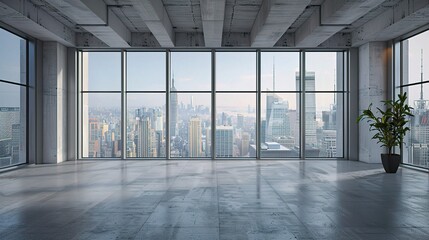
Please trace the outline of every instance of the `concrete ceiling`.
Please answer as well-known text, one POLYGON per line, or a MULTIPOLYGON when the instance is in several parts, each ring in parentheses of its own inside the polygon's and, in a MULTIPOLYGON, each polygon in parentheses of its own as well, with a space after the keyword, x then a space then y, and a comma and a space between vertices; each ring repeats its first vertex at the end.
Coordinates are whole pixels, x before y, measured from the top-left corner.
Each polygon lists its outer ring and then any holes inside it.
POLYGON ((324 48, 340 48, 358 46, 369 41, 382 41, 397 37, 429 23, 429 1, 425 0, 0 0, 0 21, 29 35, 45 41, 58 41, 68 46, 92 48, 105 47, 121 48, 136 47, 259 47, 263 48, 280 47, 324 48))

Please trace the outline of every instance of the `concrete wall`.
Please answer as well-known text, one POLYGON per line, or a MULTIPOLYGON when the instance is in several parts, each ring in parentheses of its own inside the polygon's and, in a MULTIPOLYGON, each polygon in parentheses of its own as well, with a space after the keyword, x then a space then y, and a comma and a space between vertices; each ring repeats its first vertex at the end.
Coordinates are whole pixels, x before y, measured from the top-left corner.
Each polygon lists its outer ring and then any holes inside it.
MULTIPOLYGON (((388 81, 388 69, 390 50, 385 42, 370 42, 359 47, 359 110, 360 114, 365 108, 366 110, 371 102, 373 105, 373 109, 379 108, 384 110, 384 106, 381 101, 387 99, 388 81)), ((361 122, 359 125, 359 160, 364 162, 373 163, 381 163, 380 154, 386 152, 385 148, 381 148, 377 141, 372 139, 373 133, 369 131, 369 125, 365 122, 361 122)))
POLYGON ((349 160, 359 160, 359 124, 355 122, 359 115, 359 108, 355 106, 359 106, 359 48, 350 48, 349 53, 348 59, 349 65, 349 92, 350 90, 348 108, 349 112, 349 121, 347 127, 349 128, 348 137, 349 137, 348 154, 349 160))
POLYGON ((59 163, 65 161, 67 158, 67 48, 64 46, 56 42, 44 42, 43 47, 43 116, 43 163, 59 163))

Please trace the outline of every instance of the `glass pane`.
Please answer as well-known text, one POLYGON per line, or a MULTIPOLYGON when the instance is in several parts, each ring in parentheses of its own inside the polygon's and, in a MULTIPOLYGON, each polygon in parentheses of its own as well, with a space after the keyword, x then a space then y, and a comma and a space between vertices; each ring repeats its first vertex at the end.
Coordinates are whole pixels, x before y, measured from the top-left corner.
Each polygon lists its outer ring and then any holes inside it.
POLYGON ((263 93, 261 97, 261 158, 274 158, 295 157, 299 157, 299 115, 297 115, 297 101, 299 101, 299 94, 291 93, 286 94, 270 93, 263 93))
POLYGON ((171 52, 171 72, 172 76, 171 91, 211 91, 211 52, 171 52))
POLYGON ((261 52, 261 91, 298 91, 299 89, 295 84, 296 72, 299 72, 299 52, 261 52))
POLYGON ((82 157, 107 158, 112 158, 121 157, 122 148, 121 137, 121 94, 117 93, 82 93, 82 100, 83 105, 82 114, 82 157))
POLYGON ((410 118, 410 125, 411 131, 405 136, 404 155, 403 163, 407 163, 428 168, 429 168, 429 84, 425 84, 421 85, 419 84, 402 89, 408 93, 408 104, 414 108, 412 112, 415 116, 410 118))
MULTIPOLYGON (((343 64, 342 57, 337 57, 344 54, 341 52, 307 52, 305 60, 306 60, 306 76, 313 77, 315 80, 314 84, 313 89, 309 89, 306 87, 306 91, 342 91, 343 89, 343 70, 342 72, 343 64)), ((297 78, 300 74, 296 74, 297 78)))
POLYGON ((216 96, 216 139, 215 145, 216 157, 220 158, 241 157, 255 157, 256 155, 256 104, 256 94, 248 93, 218 93, 216 96))
POLYGON ((339 157, 343 157, 343 122, 344 112, 343 114, 344 105, 343 94, 339 93, 307 93, 305 96, 305 144, 306 142, 305 151, 305 156, 308 157, 334 158, 339 157))
POLYGON ((26 88, 24 87, 4 83, 0 83, 0 168, 27 162, 26 161, 26 126, 25 122, 26 116, 26 88))
POLYGON ((127 91, 166 91, 166 52, 127 52, 127 91))
POLYGON ((403 48, 402 54, 403 66, 403 84, 406 84, 429 80, 429 46, 426 41, 429 39, 429 31, 421 33, 402 42, 403 48))
POLYGON ((26 84, 26 40, 19 37, 7 31, 0 28, 0 66, 0 79, 3 80, 25 84, 26 84))
POLYGON ((138 93, 129 93, 127 96, 127 102, 128 106, 127 111, 127 150, 126 148, 127 157, 132 158, 148 158, 165 157, 166 153, 165 128, 166 124, 165 119, 165 101, 166 95, 163 93, 146 93, 142 94, 138 93))
POLYGON ((185 157, 192 158, 211 157, 211 95, 208 93, 195 93, 189 94, 175 93, 171 93, 170 98, 170 133, 171 137, 170 144, 170 157, 175 158, 185 157))
POLYGON ((83 78, 82 89, 85 91, 121 91, 121 52, 82 52, 83 60, 82 59, 83 78))
POLYGON ((256 52, 216 52, 216 90, 221 91, 256 91, 256 52))

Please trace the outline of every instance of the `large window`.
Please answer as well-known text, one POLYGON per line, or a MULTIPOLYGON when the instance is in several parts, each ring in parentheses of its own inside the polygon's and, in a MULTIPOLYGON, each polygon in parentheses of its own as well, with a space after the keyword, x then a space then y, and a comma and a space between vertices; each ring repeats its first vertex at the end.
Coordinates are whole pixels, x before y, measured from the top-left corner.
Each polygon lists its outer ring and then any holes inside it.
POLYGON ((121 82, 121 52, 83 52, 81 55, 82 66, 81 71, 82 82, 81 83, 82 89, 81 93, 82 111, 82 157, 97 158, 116 158, 121 157, 122 153, 121 135, 122 131, 121 82))
POLYGON ((171 60, 170 105, 170 158, 200 158, 211 157, 211 91, 212 87, 211 80, 211 52, 171 52, 171 60))
POLYGON ((297 74, 297 85, 300 81, 305 90, 303 91, 305 102, 305 120, 301 123, 305 125, 305 156, 310 157, 335 158, 336 157, 340 158, 344 156, 343 153, 344 139, 343 135, 344 109, 344 73, 343 68, 344 64, 343 53, 333 52, 309 52, 305 54, 305 71, 303 80, 298 78, 301 76, 297 74))
POLYGON ((27 141, 26 132, 26 109, 27 95, 26 93, 28 84, 27 77, 27 41, 11 33, 0 28, 0 118, 0 168, 6 167, 19 164, 26 162, 26 145, 27 141))
POLYGON ((406 92, 408 96, 408 104, 414 108, 412 112, 415 116, 410 118, 410 125, 411 130, 406 136, 403 148, 403 163, 422 167, 429 168, 429 77, 429 45, 426 43, 429 38, 429 31, 426 31, 396 44, 395 48, 396 64, 397 69, 396 74, 396 93, 401 92, 406 92))
POLYGON ((128 52, 126 61, 127 71, 126 75, 127 83, 126 99, 127 107, 127 121, 126 132, 127 136, 126 147, 126 156, 129 158, 151 158, 166 157, 166 73, 165 69, 166 63, 166 52, 128 52))
POLYGON ((251 158, 345 158, 344 144, 345 99, 347 99, 346 74, 344 70, 344 52, 265 51, 255 50, 232 51, 228 50, 200 51, 182 50, 136 51, 109 52, 80 51, 80 68, 81 86, 80 90, 81 136, 80 158, 125 158, 140 159, 163 158, 174 159, 251 158))
POLYGON ((216 157, 221 158, 225 158, 238 157, 242 158, 249 157, 256 157, 256 152, 251 150, 251 145, 255 146, 256 132, 256 95, 257 91, 256 70, 256 52, 218 52, 216 55, 216 116, 215 139, 215 149, 216 157))
MULTIPOLYGON (((299 81, 296 81, 296 75, 299 70, 299 52, 261 52, 261 59, 261 132, 260 130, 261 147, 260 154, 261 158, 278 158, 282 157, 295 158, 300 157, 300 123, 297 108, 300 100, 299 96, 300 88, 299 81)), ((252 146, 252 149, 256 148, 252 146)))

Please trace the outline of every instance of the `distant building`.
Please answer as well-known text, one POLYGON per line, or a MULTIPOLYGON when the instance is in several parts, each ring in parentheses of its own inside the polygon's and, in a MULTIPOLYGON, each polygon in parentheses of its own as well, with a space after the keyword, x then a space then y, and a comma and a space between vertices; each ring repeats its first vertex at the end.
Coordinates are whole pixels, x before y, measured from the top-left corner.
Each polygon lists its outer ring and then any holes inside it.
POLYGON ((250 141, 250 134, 247 132, 242 132, 241 137, 240 152, 241 156, 245 156, 248 155, 249 151, 250 141))
POLYGON ((174 137, 175 136, 178 134, 177 128, 178 114, 178 104, 177 89, 175 88, 174 81, 174 77, 173 75, 170 91, 171 91, 170 96, 170 135, 174 137))
POLYGON ((233 157, 233 127, 231 126, 217 126, 216 129, 215 139, 216 157, 233 157))
POLYGON ((196 117, 192 117, 189 121, 188 126, 188 149, 189 157, 201 157, 202 147, 202 135, 201 122, 200 118, 196 117))
MULTIPOLYGON (((317 137, 316 132, 317 128, 316 115, 316 105, 315 92, 314 94, 315 88, 315 72, 306 72, 304 82, 305 87, 305 91, 309 91, 310 92, 305 94, 305 140, 306 144, 313 146, 317 146, 317 137)), ((296 71, 296 88, 298 92, 300 89, 300 73, 296 71)), ((296 115, 300 117, 299 109, 298 107, 296 115)), ((299 102, 299 94, 296 95, 297 103, 299 102)))
POLYGON ((278 138, 290 136, 291 134, 290 128, 290 124, 288 112, 289 107, 288 102, 279 99, 275 102, 272 102, 270 112, 270 116, 268 122, 267 120, 266 134, 265 138, 270 141, 277 140, 278 138))
MULTIPOLYGON (((299 157, 299 149, 293 149, 285 147, 280 144, 276 142, 268 142, 264 143, 261 143, 261 147, 260 156, 262 158, 295 158, 299 157)), ((249 150, 249 154, 252 155, 256 155, 256 145, 251 144, 249 150)))
POLYGON ((237 128, 242 129, 244 128, 244 116, 241 114, 237 114, 237 128))
POLYGON ((8 139, 12 138, 12 125, 15 124, 19 124, 20 122, 20 108, 18 107, 0 107, 0 140, 3 139, 8 139))

